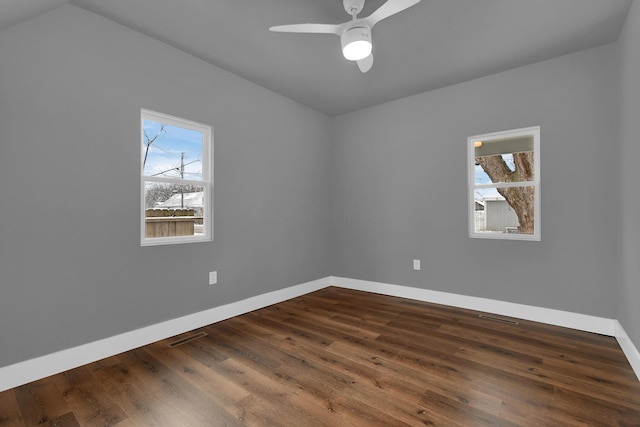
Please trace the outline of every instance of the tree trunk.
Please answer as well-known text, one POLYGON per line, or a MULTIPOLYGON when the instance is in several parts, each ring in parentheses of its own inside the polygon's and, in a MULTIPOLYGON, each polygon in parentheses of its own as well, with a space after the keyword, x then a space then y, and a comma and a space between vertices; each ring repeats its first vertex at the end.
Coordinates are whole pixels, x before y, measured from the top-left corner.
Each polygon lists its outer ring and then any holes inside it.
MULTIPOLYGON (((513 182, 534 181, 534 152, 513 153, 514 169, 510 168, 501 155, 477 157, 476 161, 490 178, 493 183, 504 182, 513 182)), ((534 234, 534 206, 535 202, 533 185, 520 187, 497 188, 498 193, 502 195, 510 206, 514 209, 519 222, 518 231, 524 234, 534 234)))

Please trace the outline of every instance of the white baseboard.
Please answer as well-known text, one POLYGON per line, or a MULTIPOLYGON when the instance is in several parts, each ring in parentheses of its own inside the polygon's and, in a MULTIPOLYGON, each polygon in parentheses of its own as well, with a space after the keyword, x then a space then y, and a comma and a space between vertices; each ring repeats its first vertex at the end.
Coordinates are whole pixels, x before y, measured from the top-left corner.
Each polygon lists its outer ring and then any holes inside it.
POLYGON ((615 322, 616 326, 615 336, 626 357, 639 380, 640 380, 640 353, 634 345, 620 323, 616 320, 615 322))
POLYGON ((260 295, 236 302, 160 323, 104 339, 0 368, 0 392, 83 365, 186 332, 255 310, 312 292, 329 286, 329 277, 313 281, 260 295))
POLYGON ((479 311, 570 328, 611 336, 615 336, 615 320, 576 313, 546 308, 475 297, 405 286, 337 277, 331 277, 331 284, 334 286, 371 292, 451 306, 479 311))
POLYGON ((617 320, 539 307, 404 286, 331 276, 313 281, 249 298, 244 300, 214 308, 79 346, 0 368, 0 392, 21 385, 111 356, 236 316, 331 286, 371 292, 485 312, 607 335, 616 337, 637 376, 640 380, 640 354, 617 320))

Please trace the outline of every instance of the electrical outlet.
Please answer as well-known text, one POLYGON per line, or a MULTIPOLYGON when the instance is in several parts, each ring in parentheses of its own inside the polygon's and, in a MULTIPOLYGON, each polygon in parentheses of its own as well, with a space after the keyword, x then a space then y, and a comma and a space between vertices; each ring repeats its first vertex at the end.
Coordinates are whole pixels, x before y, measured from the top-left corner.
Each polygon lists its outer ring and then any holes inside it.
POLYGON ((413 262, 413 269, 416 270, 420 270, 421 268, 421 261, 418 259, 414 259, 413 262))
POLYGON ((209 272, 209 285, 213 285, 217 284, 217 271, 211 271, 213 272, 209 272))

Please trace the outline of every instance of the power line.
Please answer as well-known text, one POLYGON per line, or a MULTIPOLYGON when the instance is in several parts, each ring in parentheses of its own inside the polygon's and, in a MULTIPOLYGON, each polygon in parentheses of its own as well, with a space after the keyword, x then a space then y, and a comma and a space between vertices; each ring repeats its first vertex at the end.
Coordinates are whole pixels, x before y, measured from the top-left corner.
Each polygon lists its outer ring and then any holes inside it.
MULTIPOLYGON (((194 160, 190 162, 186 163, 183 163, 183 159, 182 158, 181 164, 175 167, 150 175, 151 176, 156 176, 164 174, 170 172, 174 171, 181 172, 182 176, 184 173, 191 174, 195 174, 197 173, 185 172, 184 172, 183 168, 188 165, 191 164, 201 161, 200 159, 194 160)), ((183 176, 180 177, 183 178, 183 176)))

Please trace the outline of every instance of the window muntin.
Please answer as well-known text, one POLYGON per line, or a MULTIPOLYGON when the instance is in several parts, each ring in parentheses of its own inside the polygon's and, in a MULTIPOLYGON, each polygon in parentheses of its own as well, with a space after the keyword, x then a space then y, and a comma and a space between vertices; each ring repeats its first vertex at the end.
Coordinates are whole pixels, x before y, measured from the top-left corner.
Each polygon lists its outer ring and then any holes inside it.
POLYGON ((519 129, 473 136, 468 138, 469 190, 469 236, 475 238, 486 238, 520 240, 540 240, 539 149, 540 127, 519 129))
POLYGON ((212 239, 212 187, 211 172, 212 134, 210 126, 172 116, 143 109, 141 115, 141 245, 152 245, 207 241, 212 239))

